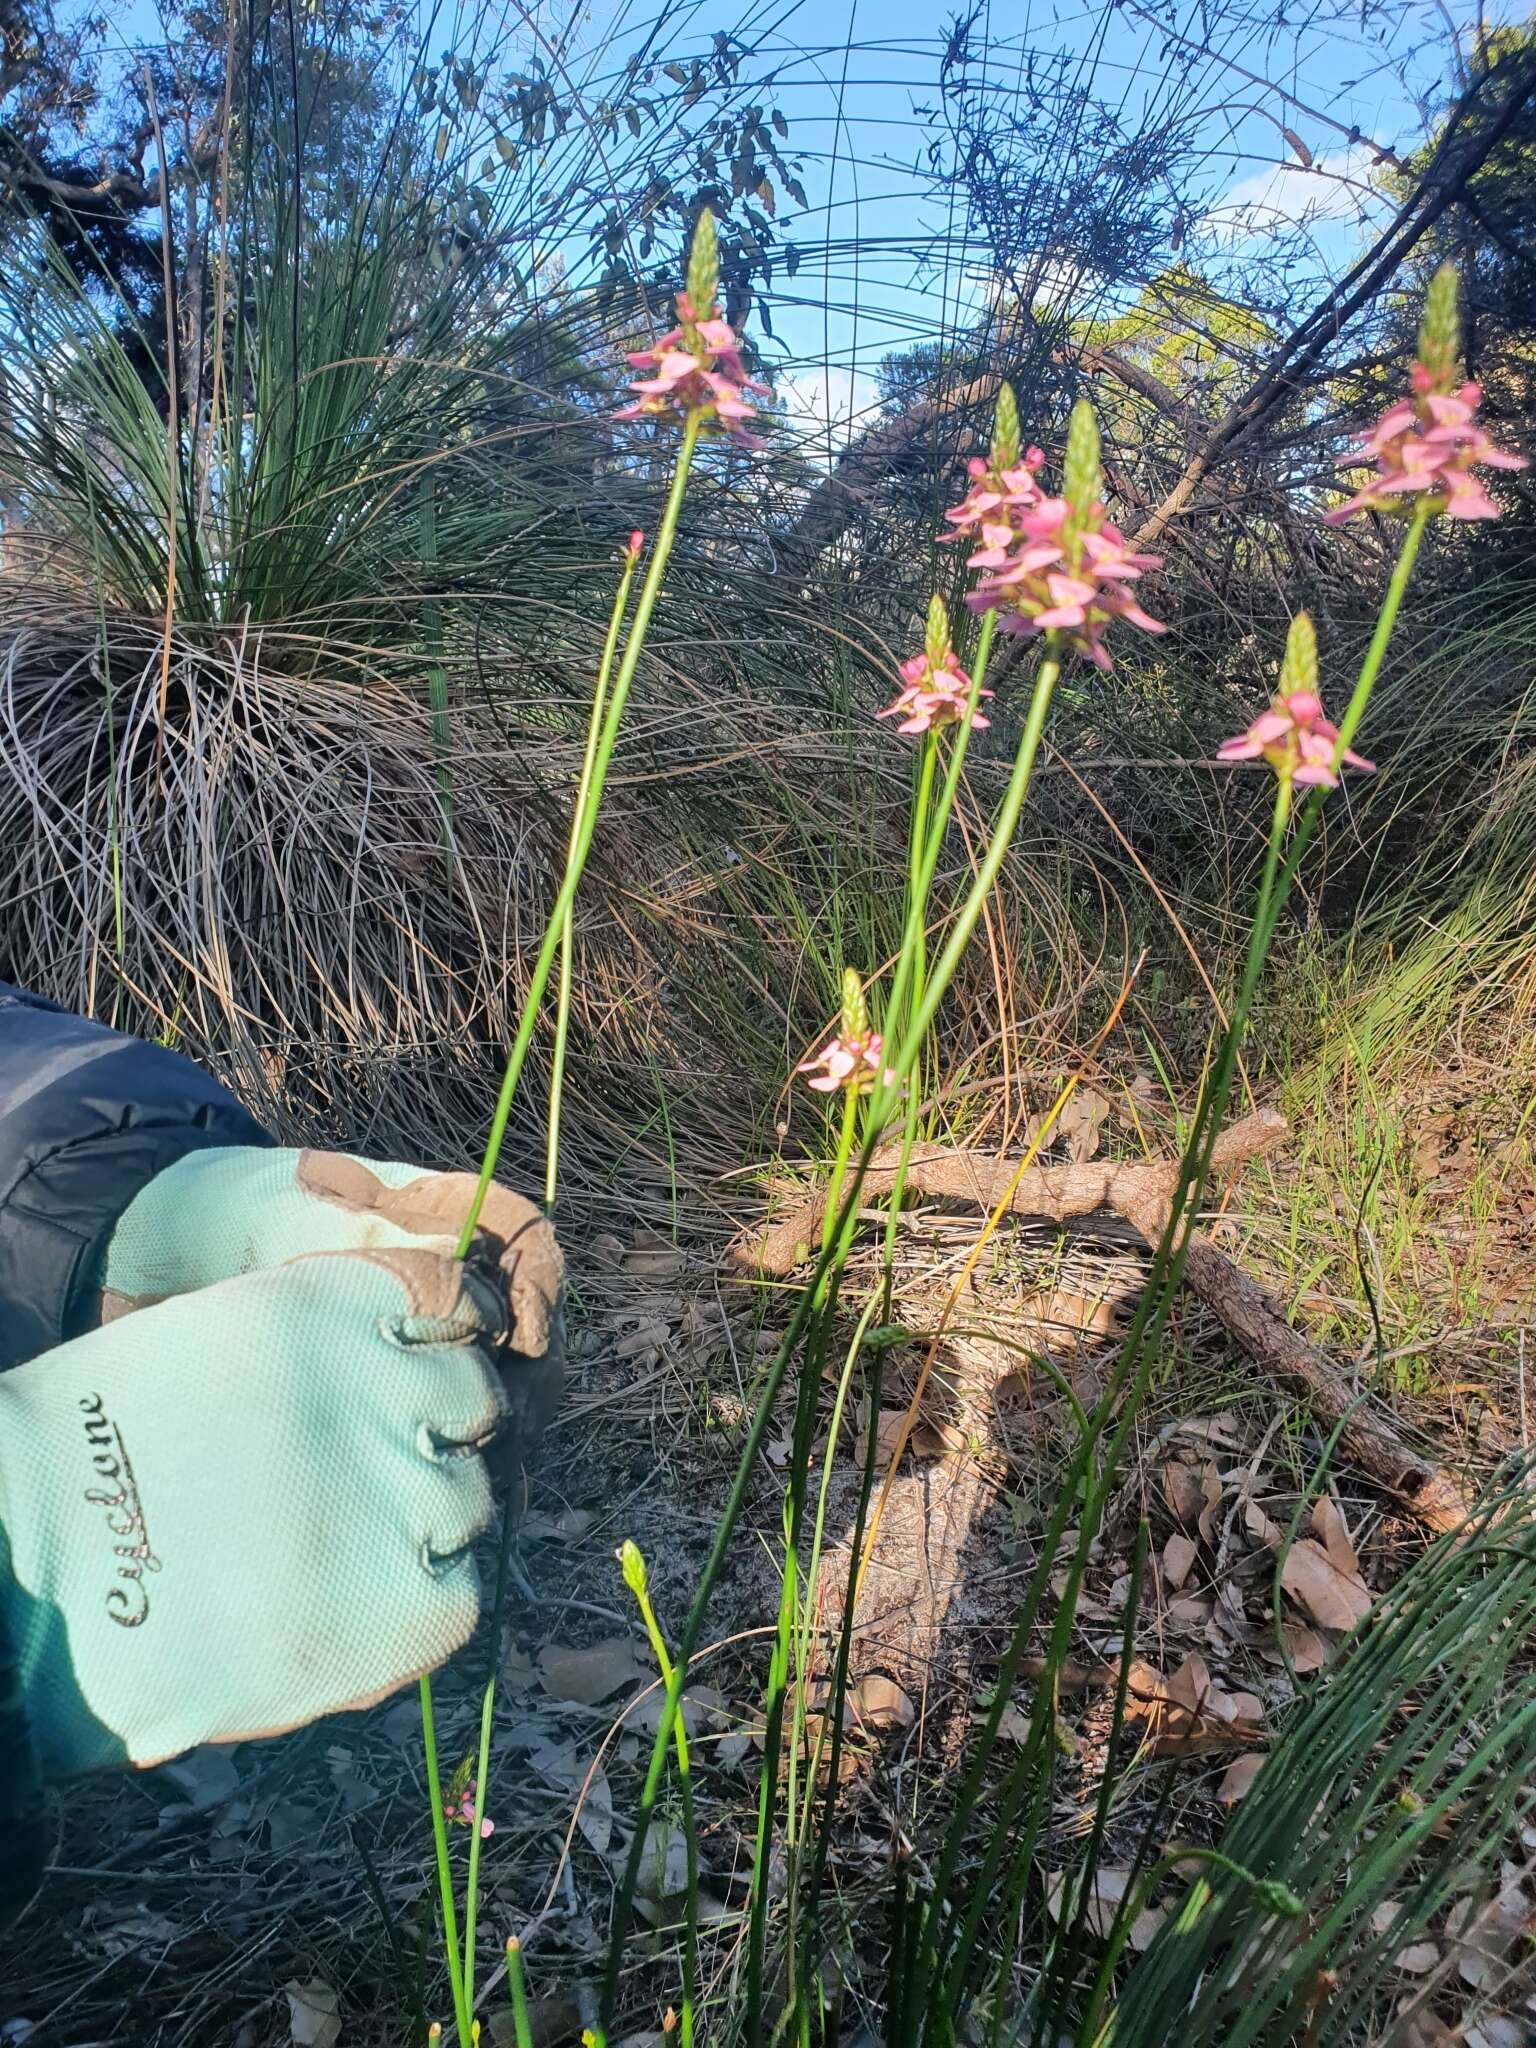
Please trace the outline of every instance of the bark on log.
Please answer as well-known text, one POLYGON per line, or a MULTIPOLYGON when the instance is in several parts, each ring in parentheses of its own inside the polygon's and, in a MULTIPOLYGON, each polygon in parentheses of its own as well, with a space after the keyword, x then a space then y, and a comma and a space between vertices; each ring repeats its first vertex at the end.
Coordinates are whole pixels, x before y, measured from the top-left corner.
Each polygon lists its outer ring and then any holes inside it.
MULTIPOLYGON (((1468 1502, 1450 1475, 1406 1444, 1385 1412, 1350 1384, 1334 1361, 1290 1327, 1274 1297, 1234 1264, 1203 1232, 1191 1232, 1183 1273, 1184 1284, 1216 1315, 1236 1343, 1274 1378, 1305 1394, 1320 1422, 1342 1425, 1340 1441, 1349 1456, 1407 1510, 1436 1531, 1457 1527, 1467 1518, 1468 1502)), ((1179 1172, 1176 1162, 1101 1162, 1027 1168, 1007 1203, 1007 1211, 1061 1223, 1103 1210, 1118 1216, 1152 1247, 1164 1232, 1179 1172)), ((906 1184, 912 1192, 932 1198, 967 1201, 990 1210, 1003 1199, 1018 1162, 1003 1156, 918 1147, 908 1169, 906 1184)), ((806 1202, 758 1236, 742 1240, 733 1253, 734 1262, 784 1278, 818 1240, 824 1205, 820 1197, 806 1202)), ((1289 1135, 1286 1120, 1274 1111, 1260 1110, 1230 1126, 1216 1141, 1212 1170, 1229 1171, 1273 1149, 1289 1135)), ((895 1188, 897 1147, 875 1153, 861 1187, 864 1196, 888 1194, 895 1188)))

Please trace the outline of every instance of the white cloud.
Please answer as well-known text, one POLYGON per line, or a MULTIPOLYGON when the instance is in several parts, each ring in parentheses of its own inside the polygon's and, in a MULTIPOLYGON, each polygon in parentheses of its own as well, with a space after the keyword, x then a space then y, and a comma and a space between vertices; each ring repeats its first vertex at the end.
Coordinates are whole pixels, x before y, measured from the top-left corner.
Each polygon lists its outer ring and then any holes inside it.
POLYGON ((786 403, 789 421, 805 433, 808 453, 827 452, 829 439, 833 458, 877 418, 879 405, 877 380, 862 371, 831 365, 813 365, 778 375, 775 391, 786 403))
POLYGON ((1370 183, 1374 153, 1364 145, 1352 145, 1317 158, 1310 167, 1294 161, 1262 168, 1237 181, 1201 219, 1198 228, 1222 241, 1260 239, 1302 225, 1359 221, 1382 202, 1370 183))

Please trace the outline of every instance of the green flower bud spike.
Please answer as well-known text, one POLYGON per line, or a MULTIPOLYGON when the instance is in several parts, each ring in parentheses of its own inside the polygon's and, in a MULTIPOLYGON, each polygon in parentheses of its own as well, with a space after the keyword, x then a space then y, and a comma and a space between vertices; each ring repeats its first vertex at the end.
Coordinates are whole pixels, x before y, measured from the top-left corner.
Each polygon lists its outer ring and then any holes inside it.
POLYGON ((929 663, 936 666, 942 662, 949 646, 950 627, 947 609, 941 597, 936 592, 931 598, 926 620, 925 637, 925 656, 929 663))
POLYGON ((855 969, 848 967, 843 970, 842 984, 841 1035, 848 1040, 863 1039, 869 1031, 869 1015, 861 978, 855 969))
POLYGON ((1417 359, 1430 378, 1433 390, 1438 393, 1449 393, 1459 380, 1460 326, 1458 303, 1459 281, 1455 266, 1446 261, 1437 269, 1428 287, 1418 339, 1417 359))
POLYGON ((1092 521, 1100 489, 1100 436, 1093 408, 1087 400, 1081 399, 1074 405, 1070 420, 1065 451, 1063 495, 1068 507, 1068 516, 1063 533, 1063 546, 1067 567, 1074 573, 1081 562, 1081 536, 1092 521))
POLYGON ((1318 682, 1318 660, 1315 628, 1307 611, 1301 611, 1291 620, 1280 670, 1278 688, 1280 695, 1287 697, 1297 692, 1307 692, 1316 695, 1318 682))
POLYGON ((626 1587, 638 1601, 645 1597, 647 1589, 647 1574, 642 1554, 632 1539, 627 1539, 619 1548, 617 1555, 626 1587))
POLYGON ((694 232, 687 266, 685 288, 690 310, 695 320, 706 320, 714 315, 719 277, 717 236, 712 213, 707 207, 700 212, 694 232))
POLYGON ((1020 456, 1021 433, 1016 396, 1010 384, 1004 382, 999 389, 989 459, 990 469, 996 473, 1016 466, 1020 456))

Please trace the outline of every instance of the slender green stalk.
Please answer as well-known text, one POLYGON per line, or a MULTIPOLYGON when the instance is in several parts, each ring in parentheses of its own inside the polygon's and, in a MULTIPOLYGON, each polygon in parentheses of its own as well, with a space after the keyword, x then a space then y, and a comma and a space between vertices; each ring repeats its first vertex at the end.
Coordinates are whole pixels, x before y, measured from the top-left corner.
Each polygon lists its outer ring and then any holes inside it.
POLYGON ((452 1869, 448 1848, 442 1786, 429 1679, 424 1673, 419 1682, 424 1753, 431 1809, 434 1847, 455 2024, 460 2048, 471 2048, 470 2020, 462 1974, 452 1869))
MULTIPOLYGON (((456 1257, 464 1258, 472 1245, 484 1200, 494 1174, 512 1105, 555 956, 568 932, 572 905, 590 847, 601 797, 624 709, 669 558, 700 428, 698 414, 688 415, 666 504, 636 611, 634 625, 585 770, 564 874, 539 952, 499 1094, 475 1192, 456 1247, 456 1257)), ((471 1948, 461 1964, 456 1921, 452 1916, 452 1879, 443 1820, 430 1678, 424 1674, 419 1683, 424 1741, 434 1797, 434 1842, 445 1911, 445 1938, 462 2048, 470 2048, 468 2033, 474 1962, 471 1948)), ((495 1663, 482 1698, 479 1758, 466 1907, 466 1940, 471 1942, 476 1917, 480 1831, 495 1693, 495 1663)))
MULTIPOLYGON (((929 860, 932 791, 939 735, 931 729, 924 740, 909 826, 909 860, 902 964, 910 963, 902 994, 913 1006, 921 1002, 925 977, 927 906, 932 871, 929 860)), ((920 1088, 916 1072, 907 1087, 896 1185, 887 1211, 884 1254, 887 1264, 893 1261, 901 1208, 901 1194, 917 1133, 920 1088)), ((893 1011, 886 1031, 889 1038, 899 1033, 905 1020, 901 1014, 893 1011)), ((969 731, 969 718, 962 721, 962 730, 969 731)))
POLYGON ((1391 638, 1423 535, 1432 513, 1422 495, 1413 511, 1376 625, 1352 694, 1339 725, 1339 735, 1334 754, 1334 766, 1337 770, 1344 750, 1350 744, 1362 721, 1391 638))
MULTIPOLYGON (((691 2048, 697 1995, 698 1953, 698 1890, 697 1841, 694 1821, 690 1759, 684 1717, 678 1715, 673 1730, 684 1813, 685 1847, 687 1858, 682 2010, 679 2029, 680 2048, 691 2048)), ((670 1685, 674 1669, 650 1598, 643 1558, 635 1543, 627 1540, 618 1553, 625 1582, 635 1599, 664 1684, 670 1685)))
POLYGON ((506 1943, 506 1963, 510 2002, 512 2008, 516 2048, 532 2048, 532 2032, 528 2008, 520 1942, 516 1936, 510 1936, 506 1943))
MULTIPOLYGON (((983 618, 971 671, 972 687, 965 717, 957 724, 938 801, 933 807, 932 819, 917 886, 909 904, 905 929, 887 1004, 888 1014, 901 1019, 906 1016, 906 997, 915 958, 913 942, 914 926, 920 919, 926 925, 927 906, 935 872, 955 800, 972 730, 970 721, 978 703, 996 627, 996 614, 990 611, 983 618)), ((1055 636, 1047 637, 1046 656, 1050 657, 1055 636)))
POLYGON ((685 423, 670 490, 594 755, 587 808, 573 837, 565 871, 535 964, 518 1029, 508 1057, 477 1184, 457 1247, 459 1258, 468 1254, 499 1156, 518 1082, 538 1017, 541 1002, 590 848, 598 809, 622 717, 676 535, 677 524, 700 429, 699 415, 690 413, 685 423))
MULTIPOLYGON (((554 1041, 552 1052, 546 1158, 545 1211, 553 1212, 557 1186, 560 1125, 569 1028, 573 965, 572 954, 573 910, 568 907, 561 927, 554 1041)), ((599 664, 573 816, 567 862, 573 857, 577 836, 587 807, 612 667, 638 553, 627 546, 599 664)))

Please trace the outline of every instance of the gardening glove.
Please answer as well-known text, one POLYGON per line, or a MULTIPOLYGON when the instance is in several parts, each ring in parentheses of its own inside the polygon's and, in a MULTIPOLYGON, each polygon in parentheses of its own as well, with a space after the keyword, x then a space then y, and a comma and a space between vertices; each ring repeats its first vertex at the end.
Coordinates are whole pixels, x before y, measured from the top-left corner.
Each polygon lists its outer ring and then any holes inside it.
MULTIPOLYGON (((309 1253, 381 1248, 453 1253, 477 1183, 472 1174, 430 1172, 404 1163, 367 1162, 343 1153, 234 1146, 193 1151, 154 1177, 127 1208, 109 1242, 103 1278, 102 1321, 309 1253)), ((492 1182, 469 1260, 501 1287, 507 1306, 510 1355, 504 1362, 511 1437, 523 1444, 537 1437, 558 1404, 562 1381, 563 1333, 559 1311, 563 1261, 551 1228, 540 1210, 521 1196, 492 1182)))
POLYGON ((502 1424, 507 1402, 485 1353, 505 1324, 497 1292, 459 1262, 422 1249, 382 1249, 297 1259, 181 1296, 100 1328, 0 1377, 0 1622, 17 1655, 24 1706, 49 1778, 123 1762, 150 1765, 196 1745, 280 1734, 328 1713, 369 1705, 446 1659, 467 1641, 479 1617, 479 1582, 469 1547, 491 1522, 491 1486, 476 1448, 502 1424))

